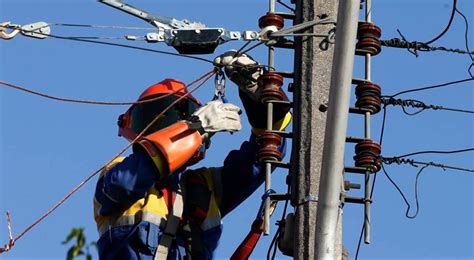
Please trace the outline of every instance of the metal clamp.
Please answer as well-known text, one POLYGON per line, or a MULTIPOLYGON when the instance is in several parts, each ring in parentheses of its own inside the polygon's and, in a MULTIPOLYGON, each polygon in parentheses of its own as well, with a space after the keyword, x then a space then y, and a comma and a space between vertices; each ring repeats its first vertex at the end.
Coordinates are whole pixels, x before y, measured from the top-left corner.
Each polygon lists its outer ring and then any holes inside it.
POLYGON ((19 33, 25 36, 39 39, 43 39, 48 37, 51 31, 49 24, 45 22, 39 22, 23 25, 23 26, 15 24, 11 24, 10 22, 2 22, 0 25, 0 38, 8 40, 13 38, 19 33), (6 29, 11 29, 12 31, 7 34, 6 29))
POLYGON ((214 96, 212 100, 222 100, 223 103, 227 103, 228 102, 226 97, 225 96, 225 77, 223 72, 221 71, 223 70, 218 70, 215 76, 214 82, 215 86, 214 91, 214 96))

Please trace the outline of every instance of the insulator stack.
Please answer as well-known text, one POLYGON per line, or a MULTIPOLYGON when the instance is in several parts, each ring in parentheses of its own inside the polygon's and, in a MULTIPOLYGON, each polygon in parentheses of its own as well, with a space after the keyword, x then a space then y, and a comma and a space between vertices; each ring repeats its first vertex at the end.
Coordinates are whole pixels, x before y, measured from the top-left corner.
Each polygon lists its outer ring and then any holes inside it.
POLYGON ((272 72, 267 72, 259 77, 258 80, 258 84, 263 87, 262 92, 260 96, 260 101, 263 103, 274 100, 279 101, 284 100, 285 96, 284 92, 282 91, 281 87, 283 84, 283 77, 280 75, 276 73, 272 72))
POLYGON ((358 84, 355 89, 356 101, 355 105, 356 107, 368 110, 372 114, 378 113, 381 109, 381 90, 380 86, 369 81, 365 81, 358 84))
POLYGON ((373 173, 374 172, 378 172, 381 167, 381 161, 380 157, 381 151, 381 146, 371 140, 365 140, 358 143, 355 147, 355 156, 353 157, 355 161, 355 165, 358 167, 362 167, 371 169, 373 173))
POLYGON ((358 28, 357 37, 358 41, 356 45, 356 49, 362 50, 374 56, 381 52, 381 43, 380 39, 381 35, 381 29, 373 23, 367 22, 360 22, 358 28))
POLYGON ((282 142, 282 138, 279 134, 273 133, 269 131, 266 131, 259 135, 257 139, 257 144, 259 145, 260 149, 257 155, 257 162, 264 163, 268 161, 282 161, 282 153, 278 149, 282 142))
POLYGON ((260 35, 262 40, 266 41, 266 45, 272 45, 276 43, 277 42, 274 38, 274 40, 270 40, 269 35, 270 37, 270 34, 279 30, 284 27, 284 17, 280 15, 273 13, 267 13, 267 14, 261 17, 260 17, 258 25, 261 30, 260 35))

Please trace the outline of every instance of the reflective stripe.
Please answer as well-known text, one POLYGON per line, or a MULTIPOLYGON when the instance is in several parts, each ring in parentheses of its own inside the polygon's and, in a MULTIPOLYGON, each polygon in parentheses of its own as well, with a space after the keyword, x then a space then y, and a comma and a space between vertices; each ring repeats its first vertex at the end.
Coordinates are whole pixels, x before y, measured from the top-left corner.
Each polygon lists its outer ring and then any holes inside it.
MULTIPOLYGON (((273 127, 273 130, 283 131, 288 126, 291 121, 292 117, 292 113, 288 112, 283 119, 281 119, 273 124, 272 129, 273 127)), ((252 133, 257 136, 263 133, 266 129, 256 128, 252 128, 252 133)))
POLYGON ((156 225, 162 228, 166 225, 166 218, 157 214, 149 212, 142 212, 135 215, 130 215, 120 216, 116 218, 110 219, 102 224, 98 229, 99 235, 101 236, 111 228, 121 226, 132 225, 137 224, 143 221, 147 221, 156 225))

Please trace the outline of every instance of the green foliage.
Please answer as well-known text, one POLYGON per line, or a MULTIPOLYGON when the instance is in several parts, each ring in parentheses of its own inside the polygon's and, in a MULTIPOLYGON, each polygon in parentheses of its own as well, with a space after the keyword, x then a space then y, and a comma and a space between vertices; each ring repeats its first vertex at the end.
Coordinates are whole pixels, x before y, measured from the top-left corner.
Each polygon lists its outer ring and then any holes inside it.
POLYGON ((77 257, 83 255, 84 255, 85 259, 88 260, 92 260, 92 256, 90 252, 90 247, 95 247, 97 250, 97 243, 94 241, 88 244, 86 243, 86 239, 83 228, 73 228, 62 243, 63 244, 67 244, 71 242, 71 241, 75 241, 72 245, 68 250, 66 259, 69 260, 74 260, 76 256, 77 257))

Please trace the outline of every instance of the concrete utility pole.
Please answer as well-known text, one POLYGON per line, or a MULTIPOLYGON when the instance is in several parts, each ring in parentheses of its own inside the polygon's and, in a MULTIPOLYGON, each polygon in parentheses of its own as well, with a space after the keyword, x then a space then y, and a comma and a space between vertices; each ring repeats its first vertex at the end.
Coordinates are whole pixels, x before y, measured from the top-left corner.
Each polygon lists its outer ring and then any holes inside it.
MULTIPOLYGON (((323 147, 325 133, 328 101, 334 48, 334 44, 328 44, 326 38, 307 36, 303 37, 295 37, 295 47, 294 104, 294 114, 293 129, 294 135, 292 151, 292 201, 296 204, 295 222, 294 259, 316 259, 315 251, 317 198, 319 191, 320 176, 322 167, 323 147)), ((296 0, 295 4, 296 10, 295 24, 317 20, 328 17, 337 17, 338 0, 296 0)), ((325 35, 335 26, 332 24, 313 26, 313 30, 309 29, 303 32, 325 35)))
POLYGON ((318 208, 316 223, 316 259, 340 259, 340 254, 337 249, 336 241, 340 240, 337 225, 340 224, 341 212, 340 208, 344 166, 344 156, 348 117, 355 49, 355 45, 358 23, 358 16, 360 4, 360 0, 342 0, 339 4, 337 22, 337 34, 335 46, 329 97, 328 115, 327 120, 321 171, 318 208))

